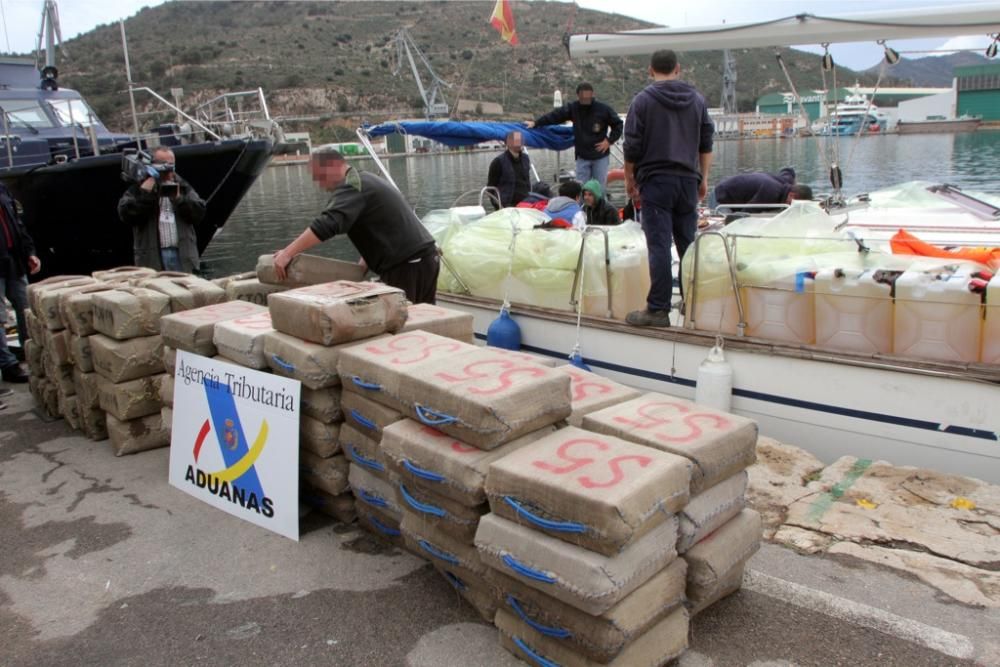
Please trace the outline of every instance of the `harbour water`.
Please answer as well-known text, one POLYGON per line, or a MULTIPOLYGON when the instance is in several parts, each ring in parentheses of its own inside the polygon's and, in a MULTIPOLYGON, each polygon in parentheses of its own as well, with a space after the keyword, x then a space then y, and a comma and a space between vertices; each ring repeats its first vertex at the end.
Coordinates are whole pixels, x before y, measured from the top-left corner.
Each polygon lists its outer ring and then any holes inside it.
MULTIPOLYGON (((746 171, 776 171, 787 164, 796 168, 799 182, 811 185, 818 192, 829 192, 829 163, 839 162, 844 176, 844 193, 851 195, 914 180, 950 183, 969 190, 1000 194, 1000 130, 960 134, 900 135, 716 141, 710 187, 726 176, 746 171)), ((276 166, 265 171, 203 257, 205 272, 214 277, 252 269, 257 256, 280 249, 302 231, 330 198, 311 181, 308 164, 276 166)), ((463 204, 476 203, 494 152, 457 152, 390 158, 384 161, 400 189, 421 216, 430 210, 452 206, 460 197, 463 204)), ((559 167, 572 169, 572 152, 539 151, 530 152, 540 179, 552 182, 559 167)), ((336 239, 311 252, 353 261, 358 255, 345 239, 336 239)), ((378 171, 373 160, 363 159, 353 163, 364 170, 378 171)), ((620 205, 624 199, 621 184, 611 187, 612 198, 620 205)))

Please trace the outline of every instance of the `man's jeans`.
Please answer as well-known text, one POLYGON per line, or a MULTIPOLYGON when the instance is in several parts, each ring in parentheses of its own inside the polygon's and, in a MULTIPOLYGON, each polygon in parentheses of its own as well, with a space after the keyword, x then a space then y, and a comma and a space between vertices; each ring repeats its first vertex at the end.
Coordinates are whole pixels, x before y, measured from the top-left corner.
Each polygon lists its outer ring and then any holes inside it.
POLYGON ((655 177, 640 186, 642 206, 641 223, 647 242, 650 269, 651 285, 647 300, 648 310, 670 310, 673 285, 671 243, 675 243, 681 260, 694 239, 697 227, 698 181, 694 177, 665 176, 655 177))
MULTIPOLYGON (((25 312, 27 308, 27 276, 16 277, 12 272, 6 275, 0 274, 0 295, 5 295, 12 305, 16 318, 19 343, 23 351, 27 333, 27 328, 25 318, 25 312)), ((6 327, 8 320, 7 309, 0 297, 0 324, 3 328, 3 334, 0 338, 0 368, 7 368, 18 363, 17 359, 8 347, 6 335, 6 327)))
POLYGON ((594 179, 600 183, 602 190, 606 196, 606 185, 609 168, 609 155, 597 160, 591 160, 577 159, 575 165, 576 178, 582 185, 589 180, 594 179))
POLYGON ((161 248, 160 252, 163 269, 167 271, 183 271, 179 253, 179 249, 175 247, 169 248, 161 248))

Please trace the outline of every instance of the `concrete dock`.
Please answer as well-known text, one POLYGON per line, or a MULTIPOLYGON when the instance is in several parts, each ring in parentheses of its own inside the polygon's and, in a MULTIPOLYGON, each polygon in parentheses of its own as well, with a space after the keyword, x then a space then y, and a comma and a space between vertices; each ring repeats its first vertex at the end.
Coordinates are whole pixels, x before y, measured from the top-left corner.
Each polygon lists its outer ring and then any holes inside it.
MULTIPOLYGON (((499 647, 495 628, 480 621, 428 564, 357 529, 313 513, 304 517, 298 544, 218 511, 167 485, 167 448, 115 459, 107 442, 93 442, 72 431, 65 422, 40 420, 27 389, 17 387, 0 420, 0 665, 189 665, 225 662, 249 665, 522 665, 499 647)), ((828 665, 999 665, 1000 649, 1000 489, 979 482, 853 459, 825 466, 800 450, 761 440, 758 466, 751 470, 751 503, 766 516, 768 542, 753 559, 742 590, 693 619, 689 650, 676 664, 685 667, 828 665)))

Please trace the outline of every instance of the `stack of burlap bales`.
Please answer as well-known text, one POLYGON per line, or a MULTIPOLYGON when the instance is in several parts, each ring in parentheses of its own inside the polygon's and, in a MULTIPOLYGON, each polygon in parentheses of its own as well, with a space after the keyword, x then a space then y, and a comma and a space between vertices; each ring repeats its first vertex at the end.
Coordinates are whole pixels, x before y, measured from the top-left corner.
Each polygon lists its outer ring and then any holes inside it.
POLYGON ((163 345, 160 333, 160 319, 170 313, 170 297, 160 292, 141 287, 117 287, 111 290, 96 292, 92 297, 93 328, 98 332, 89 337, 93 367, 98 375, 97 386, 100 407, 106 412, 107 430, 116 456, 169 445, 169 433, 162 423, 159 386, 163 376, 163 345))
POLYGON ((169 431, 172 425, 173 392, 176 372, 176 351, 182 350, 210 358, 218 355, 214 340, 216 324, 268 313, 265 307, 242 301, 224 302, 224 289, 202 280, 213 289, 206 289, 204 284, 190 285, 193 289, 186 289, 189 284, 173 286, 180 287, 170 299, 185 298, 184 302, 175 304, 174 312, 161 319, 161 331, 164 347, 163 366, 167 372, 160 387, 160 395, 162 406, 161 415, 164 427, 169 431), (192 303, 192 298, 199 294, 204 295, 211 294, 212 304, 186 309, 182 306, 192 303))
POLYGON ((302 415, 300 429, 300 473, 304 501, 343 521, 354 520, 354 499, 349 490, 349 463, 341 448, 343 422, 347 409, 343 405, 337 363, 342 350, 358 341, 398 330, 406 319, 406 298, 401 290, 374 283, 360 283, 343 280, 317 284, 272 294, 267 298, 273 330, 263 334, 263 357, 274 373, 302 381, 302 415))
POLYGON ((380 424, 381 442, 370 436, 360 446, 343 440, 352 456, 352 485, 359 499, 362 517, 377 532, 400 535, 410 550, 428 559, 483 617, 492 622, 498 599, 494 588, 486 581, 486 569, 472 541, 487 509, 484 485, 490 463, 523 449, 555 431, 555 425, 571 413, 569 376, 540 364, 423 331, 413 331, 347 348, 341 354, 338 368, 346 388, 342 401, 346 415, 350 404, 358 405, 365 421, 376 421, 370 414, 393 416, 394 422, 380 424))
POLYGON ((679 398, 653 393, 588 415, 583 418, 583 427, 594 432, 611 435, 685 458, 691 465, 690 501, 678 510, 679 526, 677 549, 687 562, 687 603, 693 615, 741 587, 747 561, 759 548, 762 531, 760 515, 744 506, 747 481, 746 468, 755 462, 758 430, 755 422, 732 414, 716 411, 679 398))

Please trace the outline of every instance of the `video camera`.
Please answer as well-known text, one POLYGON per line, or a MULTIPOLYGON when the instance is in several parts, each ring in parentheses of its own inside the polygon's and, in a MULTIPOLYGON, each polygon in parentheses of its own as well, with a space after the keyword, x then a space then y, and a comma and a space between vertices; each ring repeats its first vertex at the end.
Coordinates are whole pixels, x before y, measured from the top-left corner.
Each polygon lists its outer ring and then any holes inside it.
POLYGON ((173 171, 175 166, 167 164, 154 164, 150 155, 141 151, 129 151, 122 154, 121 171, 121 176, 124 181, 131 183, 141 183, 151 177, 155 180, 159 181, 162 175, 173 171))

